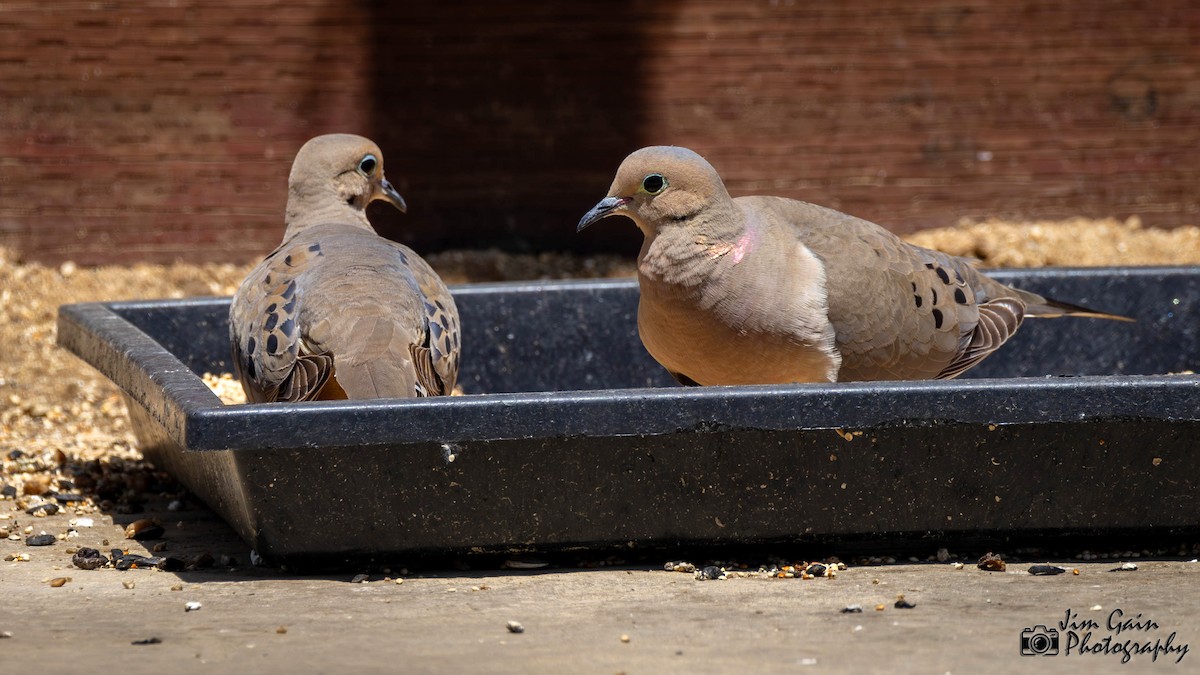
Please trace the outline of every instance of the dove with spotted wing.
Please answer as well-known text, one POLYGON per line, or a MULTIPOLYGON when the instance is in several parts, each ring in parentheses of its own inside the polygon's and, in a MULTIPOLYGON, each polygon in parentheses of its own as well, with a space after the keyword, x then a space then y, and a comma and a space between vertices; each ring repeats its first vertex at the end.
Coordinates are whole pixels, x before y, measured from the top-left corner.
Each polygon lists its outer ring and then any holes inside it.
POLYGON ((638 258, 640 297, 637 322, 640 336, 649 353, 682 383, 704 385, 954 378, 994 352, 1016 332, 1026 317, 1083 316, 1124 320, 1129 319, 1059 302, 999 283, 979 271, 970 260, 908 244, 880 226, 834 210, 786 198, 759 196, 731 198, 715 169, 701 156, 686 148, 660 146, 640 149, 623 160, 607 196, 579 221, 579 231, 607 216, 624 215, 635 221, 645 237, 638 258))
POLYGON ((413 397, 449 394, 456 383, 460 348, 459 321, 454 301, 438 274, 410 248, 380 237, 371 226, 364 211, 370 202, 383 199, 404 212, 407 205, 384 176, 383 155, 375 143, 358 135, 337 134, 314 137, 298 151, 289 178, 284 242, 253 269, 237 291, 229 311, 234 367, 250 402, 260 402, 413 397))

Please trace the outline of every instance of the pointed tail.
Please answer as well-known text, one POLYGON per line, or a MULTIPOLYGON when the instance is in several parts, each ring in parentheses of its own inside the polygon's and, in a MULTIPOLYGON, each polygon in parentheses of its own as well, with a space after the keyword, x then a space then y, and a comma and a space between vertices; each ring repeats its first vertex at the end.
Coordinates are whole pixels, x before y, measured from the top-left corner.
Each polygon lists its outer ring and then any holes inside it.
POLYGON ((1136 320, 1130 317, 1097 311, 1089 308, 1042 297, 1035 295, 1027 306, 1025 313, 1025 317, 1048 318, 1056 318, 1066 316, 1112 320, 1126 322, 1135 322, 1136 320))

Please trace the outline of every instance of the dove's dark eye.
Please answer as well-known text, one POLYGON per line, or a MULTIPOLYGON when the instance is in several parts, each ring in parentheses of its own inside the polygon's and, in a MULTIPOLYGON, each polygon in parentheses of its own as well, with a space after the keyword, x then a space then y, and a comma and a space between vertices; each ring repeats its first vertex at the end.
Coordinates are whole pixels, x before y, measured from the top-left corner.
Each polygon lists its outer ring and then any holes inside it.
POLYGON ((377 166, 378 162, 377 158, 374 155, 368 154, 361 159, 357 168, 364 174, 369 175, 373 173, 377 166))
POLYGON ((641 187, 643 191, 649 194, 654 195, 658 194, 664 190, 667 186, 667 181, 662 175, 655 173, 647 175, 643 180, 641 187))

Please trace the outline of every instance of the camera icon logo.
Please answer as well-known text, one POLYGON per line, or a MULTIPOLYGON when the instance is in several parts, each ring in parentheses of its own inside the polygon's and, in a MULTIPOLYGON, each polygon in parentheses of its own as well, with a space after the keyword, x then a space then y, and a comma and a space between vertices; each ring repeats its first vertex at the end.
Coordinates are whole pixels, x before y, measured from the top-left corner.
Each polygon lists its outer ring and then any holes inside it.
POLYGON ((1049 629, 1044 625, 1039 624, 1023 630, 1021 634, 1021 656, 1054 656, 1059 654, 1059 631, 1055 629, 1049 629))

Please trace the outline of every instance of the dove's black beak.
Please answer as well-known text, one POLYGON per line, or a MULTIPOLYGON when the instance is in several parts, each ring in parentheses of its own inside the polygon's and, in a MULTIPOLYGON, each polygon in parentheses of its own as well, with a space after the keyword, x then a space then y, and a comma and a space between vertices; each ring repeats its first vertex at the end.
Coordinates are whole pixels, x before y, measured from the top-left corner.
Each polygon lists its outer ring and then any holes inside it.
POLYGON ((387 179, 381 177, 379 181, 375 186, 372 198, 388 202, 401 212, 406 214, 407 208, 405 200, 395 189, 387 179))
POLYGON ((616 197, 607 197, 602 200, 582 217, 577 226, 577 232, 580 232, 595 222, 614 213, 619 208, 628 203, 631 199, 616 197))

